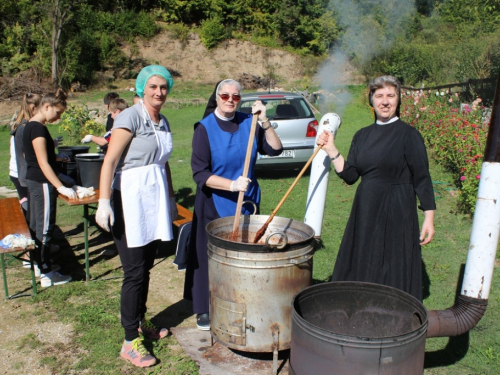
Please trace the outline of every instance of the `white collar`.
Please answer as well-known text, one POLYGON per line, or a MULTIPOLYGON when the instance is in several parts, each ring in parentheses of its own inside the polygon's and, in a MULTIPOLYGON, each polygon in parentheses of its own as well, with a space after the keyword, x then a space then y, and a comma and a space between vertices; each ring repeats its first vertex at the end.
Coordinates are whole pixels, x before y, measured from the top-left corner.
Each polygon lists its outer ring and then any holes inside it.
POLYGON ((386 125, 394 122, 398 120, 399 118, 400 117, 396 116, 394 117, 389 120, 385 122, 384 122, 377 120, 376 123, 378 125, 386 125))
POLYGON ((214 112, 214 115, 220 119, 224 121, 232 121, 230 120, 234 119, 235 115, 234 113, 231 117, 225 117, 219 114, 218 112, 218 108, 216 108, 214 112))

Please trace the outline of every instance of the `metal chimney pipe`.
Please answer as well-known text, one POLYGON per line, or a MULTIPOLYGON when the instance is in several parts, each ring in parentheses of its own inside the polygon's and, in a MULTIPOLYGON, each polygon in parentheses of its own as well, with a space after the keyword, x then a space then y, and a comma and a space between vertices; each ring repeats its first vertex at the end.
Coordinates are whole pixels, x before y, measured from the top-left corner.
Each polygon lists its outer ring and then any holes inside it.
MULTIPOLYGON (((331 166, 331 162, 327 154, 324 150, 320 150, 313 160, 311 167, 310 177, 304 222, 313 228, 315 232, 315 238, 319 239, 321 236, 324 213, 328 183, 328 179, 331 166)), ((318 127, 316 140, 324 130, 330 131, 335 136, 341 124, 341 120, 340 116, 334 113, 327 113, 322 118, 318 127)))
POLYGON ((461 293, 455 305, 445 310, 437 310, 429 311, 428 317, 429 321, 427 337, 439 337, 460 335, 472 329, 482 317, 487 307, 500 231, 500 81, 498 79, 485 152, 484 160, 482 167, 469 247, 461 293))

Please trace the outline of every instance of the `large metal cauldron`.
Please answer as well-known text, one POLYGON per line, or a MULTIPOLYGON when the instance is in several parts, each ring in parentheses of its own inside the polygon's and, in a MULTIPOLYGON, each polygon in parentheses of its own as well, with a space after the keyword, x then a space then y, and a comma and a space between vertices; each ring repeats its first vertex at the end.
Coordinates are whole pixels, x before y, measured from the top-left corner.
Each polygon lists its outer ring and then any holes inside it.
POLYGON ((297 293, 310 285, 312 280, 312 258, 314 250, 314 230, 307 225, 293 220, 280 217, 274 217, 260 243, 256 244, 244 242, 252 242, 255 235, 269 217, 261 215, 243 216, 240 226, 240 237, 238 242, 229 241, 235 217, 227 217, 212 221, 206 228, 209 237, 208 242, 211 334, 213 338, 227 347, 247 352, 276 352, 290 347, 290 336, 292 301, 297 293))
POLYGON ((426 310, 420 301, 408 294, 395 288, 376 284, 357 282, 335 282, 315 285, 304 290, 296 296, 293 303, 292 326, 292 336, 290 358, 290 374, 297 375, 350 374, 354 375, 391 374, 419 375, 423 374, 426 332, 428 323, 426 310))

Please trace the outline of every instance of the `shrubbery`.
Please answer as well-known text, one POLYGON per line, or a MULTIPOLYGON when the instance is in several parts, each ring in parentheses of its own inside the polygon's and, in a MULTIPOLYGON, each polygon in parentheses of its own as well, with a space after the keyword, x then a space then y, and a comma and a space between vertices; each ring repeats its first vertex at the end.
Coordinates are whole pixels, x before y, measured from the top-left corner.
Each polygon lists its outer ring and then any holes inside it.
POLYGON ((448 91, 433 92, 427 90, 402 93, 402 119, 419 130, 425 140, 429 153, 435 160, 453 173, 456 178, 456 184, 460 187, 459 208, 462 212, 472 214, 474 211, 483 157, 489 125, 487 121, 483 121, 483 109, 481 99, 477 98, 471 105, 461 104, 459 96, 448 91))
POLYGON ((81 106, 69 105, 61 117, 61 121, 59 123, 60 132, 65 132, 66 134, 65 145, 71 146, 80 144, 81 140, 85 135, 90 134, 100 136, 104 134, 105 130, 105 126, 99 123, 93 118, 90 115, 88 107, 85 105, 81 106))
POLYGON ((201 22, 200 28, 200 38, 203 43, 209 50, 217 46, 217 44, 223 40, 227 39, 229 34, 226 29, 219 17, 212 17, 201 22))

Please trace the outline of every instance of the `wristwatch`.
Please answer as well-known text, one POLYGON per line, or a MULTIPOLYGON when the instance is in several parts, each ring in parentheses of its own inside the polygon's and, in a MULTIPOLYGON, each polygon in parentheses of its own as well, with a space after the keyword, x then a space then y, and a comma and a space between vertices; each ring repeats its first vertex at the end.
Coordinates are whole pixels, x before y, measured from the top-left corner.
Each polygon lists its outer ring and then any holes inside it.
POLYGON ((269 120, 265 120, 267 121, 262 122, 262 129, 265 131, 269 129, 270 127, 271 129, 271 124, 269 120), (270 124, 266 127, 263 126, 266 122, 270 124))

